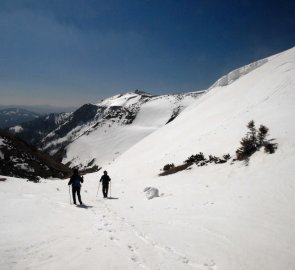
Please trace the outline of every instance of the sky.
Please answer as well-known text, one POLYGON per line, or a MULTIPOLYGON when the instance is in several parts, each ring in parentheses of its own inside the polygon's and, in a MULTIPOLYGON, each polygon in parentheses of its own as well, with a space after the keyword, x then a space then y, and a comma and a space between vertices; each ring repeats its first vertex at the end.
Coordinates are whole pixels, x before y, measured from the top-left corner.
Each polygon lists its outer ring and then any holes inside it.
POLYGON ((115 0, 0 0, 0 105, 14 104, 25 105, 48 104, 54 106, 77 106, 89 102, 94 103, 103 98, 137 89, 156 94, 178 93, 206 89, 220 77, 234 69, 260 59, 280 52, 295 46, 295 1, 245 0, 115 0))

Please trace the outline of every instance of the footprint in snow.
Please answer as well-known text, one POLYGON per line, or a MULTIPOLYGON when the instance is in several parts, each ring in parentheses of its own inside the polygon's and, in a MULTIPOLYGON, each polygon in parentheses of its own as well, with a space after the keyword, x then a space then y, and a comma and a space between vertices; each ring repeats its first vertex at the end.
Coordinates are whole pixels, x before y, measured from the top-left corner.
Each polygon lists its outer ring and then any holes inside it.
POLYGON ((132 246, 130 245, 128 245, 128 249, 133 252, 134 252, 134 250, 132 246))
POLYGON ((134 255, 135 256, 131 256, 130 258, 133 262, 137 262, 137 260, 138 260, 136 256, 134 255))
POLYGON ((204 266, 209 268, 207 269, 209 270, 215 270, 216 269, 216 265, 214 261, 212 261, 208 263, 204 263, 204 266))

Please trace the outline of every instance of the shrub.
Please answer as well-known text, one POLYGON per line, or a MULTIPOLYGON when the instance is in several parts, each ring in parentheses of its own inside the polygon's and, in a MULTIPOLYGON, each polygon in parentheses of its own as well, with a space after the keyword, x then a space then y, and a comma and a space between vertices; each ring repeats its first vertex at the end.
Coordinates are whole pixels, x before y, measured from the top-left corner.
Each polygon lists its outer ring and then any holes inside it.
POLYGON ((208 162, 211 163, 220 164, 225 163, 231 158, 230 154, 225 154, 224 156, 223 154, 223 159, 215 156, 209 155, 209 158, 208 162))
POLYGON ((266 153, 273 154, 277 148, 278 146, 278 144, 277 143, 273 143, 270 141, 266 142, 265 142, 263 146, 264 146, 264 150, 266 153))
POLYGON ((224 160, 228 161, 231 157, 230 154, 225 154, 227 155, 223 155, 224 160))
POLYGON ((167 171, 170 170, 170 169, 175 167, 173 163, 169 164, 164 165, 163 170, 163 171, 167 171))
POLYGON ((203 153, 201 152, 198 154, 190 156, 186 161, 185 159, 185 163, 197 163, 201 161, 206 161, 206 158, 205 158, 203 153))
MULTIPOLYGON (((175 166, 171 167, 167 170, 162 169, 164 170, 163 172, 158 175, 163 176, 176 173, 183 170, 187 169, 188 167, 192 165, 192 163, 185 163, 187 164, 183 164, 178 166, 175 166)), ((166 166, 165 164, 164 168, 166 166)), ((167 165, 169 165, 168 163, 167 165)))

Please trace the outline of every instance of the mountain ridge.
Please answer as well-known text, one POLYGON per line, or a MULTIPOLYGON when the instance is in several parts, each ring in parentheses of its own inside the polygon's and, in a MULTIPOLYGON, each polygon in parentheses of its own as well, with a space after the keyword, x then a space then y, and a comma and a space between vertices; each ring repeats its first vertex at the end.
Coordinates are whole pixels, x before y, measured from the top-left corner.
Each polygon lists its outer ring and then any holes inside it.
MULTIPOLYGON (((80 149, 84 146, 76 147, 77 143, 82 140, 82 146, 85 142, 81 137, 91 135, 94 141, 103 138, 109 140, 106 129, 125 133, 124 139, 128 141, 128 145, 122 149, 116 150, 110 155, 108 155, 108 162, 112 161, 121 151, 125 151, 128 147, 156 129, 174 120, 181 112, 186 107, 201 95, 203 91, 179 94, 165 95, 153 95, 143 91, 135 90, 123 94, 119 94, 102 100, 96 103, 85 104, 72 113, 67 113, 53 114, 41 117, 36 120, 22 124, 18 130, 12 128, 9 130, 19 137, 47 152, 59 160, 72 166, 77 166, 82 169, 88 168, 89 164, 100 167, 102 159, 96 162, 99 150, 102 156, 107 151, 102 144, 100 149, 95 152, 89 153, 87 158, 78 156, 86 154, 80 149), (162 120, 154 119, 156 123, 154 126, 151 118, 148 122, 142 122, 143 126, 134 133, 132 142, 128 140, 128 132, 134 132, 128 127, 133 125, 133 121, 142 115, 142 108, 147 108, 147 111, 153 119, 153 114, 158 111, 157 116, 162 120), (92 133, 98 133, 93 136, 92 133), (163 108, 155 108, 158 106, 163 108), (98 131, 103 129, 103 132, 98 131)), ((113 144, 122 139, 115 135, 113 144)), ((137 126, 141 124, 136 121, 137 126)))

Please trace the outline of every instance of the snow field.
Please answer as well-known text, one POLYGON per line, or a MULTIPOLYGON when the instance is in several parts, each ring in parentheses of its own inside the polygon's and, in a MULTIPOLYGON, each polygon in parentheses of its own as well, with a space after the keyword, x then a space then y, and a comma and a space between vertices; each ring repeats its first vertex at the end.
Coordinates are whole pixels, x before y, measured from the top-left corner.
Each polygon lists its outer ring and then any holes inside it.
MULTIPOLYGON (((112 209, 113 205, 120 203, 120 198, 116 197, 111 200, 105 200, 101 198, 101 193, 96 199, 95 195, 98 181, 87 178, 82 190, 82 200, 89 206, 85 207, 77 207, 70 204, 66 186, 67 181, 43 181, 38 185, 15 178, 9 178, 2 186, 1 197, 7 203, 0 206, 3 218, 0 223, 1 228, 0 249, 1 258, 0 263, 1 269, 82 269, 132 269, 171 269, 175 268, 180 269, 211 269, 202 265, 196 265, 188 260, 183 254, 167 246, 163 246, 157 239, 150 238, 146 232, 139 229, 131 222, 112 209)), ((93 179, 97 177, 93 174, 93 179)))

